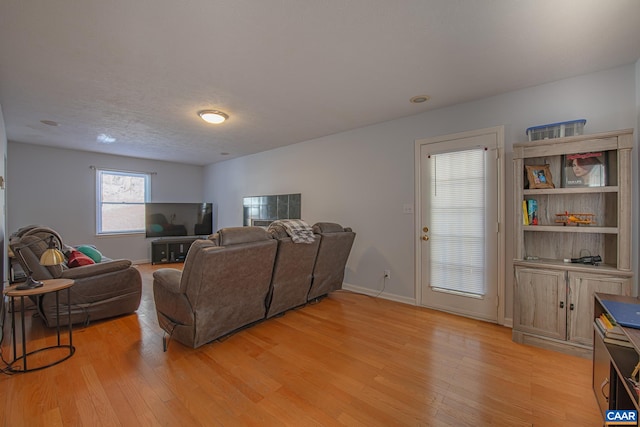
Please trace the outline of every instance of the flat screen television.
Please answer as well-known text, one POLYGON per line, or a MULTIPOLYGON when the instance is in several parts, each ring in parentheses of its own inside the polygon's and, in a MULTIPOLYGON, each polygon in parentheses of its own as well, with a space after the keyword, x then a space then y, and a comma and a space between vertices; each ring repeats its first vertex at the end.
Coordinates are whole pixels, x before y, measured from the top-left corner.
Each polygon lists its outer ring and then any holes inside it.
POLYGON ((158 203, 154 202, 145 204, 145 223, 146 237, 150 238, 161 237, 196 236, 206 236, 213 233, 213 207, 212 203, 158 203))

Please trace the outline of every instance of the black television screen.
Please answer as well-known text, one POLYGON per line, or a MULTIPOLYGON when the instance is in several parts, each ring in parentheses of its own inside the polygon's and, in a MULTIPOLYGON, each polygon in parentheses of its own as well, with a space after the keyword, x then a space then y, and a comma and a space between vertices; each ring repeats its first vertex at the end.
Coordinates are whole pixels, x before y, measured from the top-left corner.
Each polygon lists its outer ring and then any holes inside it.
POLYGON ((213 208, 212 203, 154 203, 145 203, 145 221, 146 237, 196 236, 207 236, 213 232, 213 208))

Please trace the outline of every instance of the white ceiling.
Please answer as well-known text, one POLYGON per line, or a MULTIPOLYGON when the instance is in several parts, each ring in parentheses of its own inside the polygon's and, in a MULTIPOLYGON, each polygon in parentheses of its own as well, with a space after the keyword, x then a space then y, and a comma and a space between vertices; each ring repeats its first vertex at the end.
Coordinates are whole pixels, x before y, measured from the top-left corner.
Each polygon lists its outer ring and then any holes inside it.
POLYGON ((640 56, 640 0, 627 0, 127 0, 0 0, 0 98, 8 140, 199 165, 212 163, 513 90, 635 62, 640 56), (221 109, 231 116, 227 123, 217 126, 204 123, 195 113, 206 108, 221 109), (423 93, 433 97, 427 104, 410 104, 409 98, 423 93), (100 133, 116 138, 110 145, 96 141, 100 133), (41 120, 56 121, 57 127, 41 124, 41 120))

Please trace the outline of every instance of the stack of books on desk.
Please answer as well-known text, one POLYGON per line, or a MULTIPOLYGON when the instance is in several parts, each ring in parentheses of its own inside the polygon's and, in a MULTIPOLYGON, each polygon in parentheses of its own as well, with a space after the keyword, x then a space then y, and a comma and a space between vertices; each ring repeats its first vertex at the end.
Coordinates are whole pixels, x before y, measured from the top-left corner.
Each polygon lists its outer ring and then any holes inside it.
POLYGON ((613 318, 606 313, 602 313, 599 317, 595 319, 595 324, 602 333, 604 337, 604 341, 608 343, 633 348, 633 345, 629 342, 628 338, 624 333, 621 327, 617 324, 613 318))

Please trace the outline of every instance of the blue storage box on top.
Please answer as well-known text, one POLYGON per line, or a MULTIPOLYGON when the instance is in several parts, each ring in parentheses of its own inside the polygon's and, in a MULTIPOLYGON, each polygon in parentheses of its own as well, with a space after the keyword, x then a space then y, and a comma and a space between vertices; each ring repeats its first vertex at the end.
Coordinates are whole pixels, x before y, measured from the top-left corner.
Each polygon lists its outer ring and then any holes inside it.
POLYGON ((586 122, 585 118, 584 119, 576 120, 556 123, 536 126, 528 128, 526 131, 530 141, 565 137, 578 135, 582 135, 584 126, 586 122))

